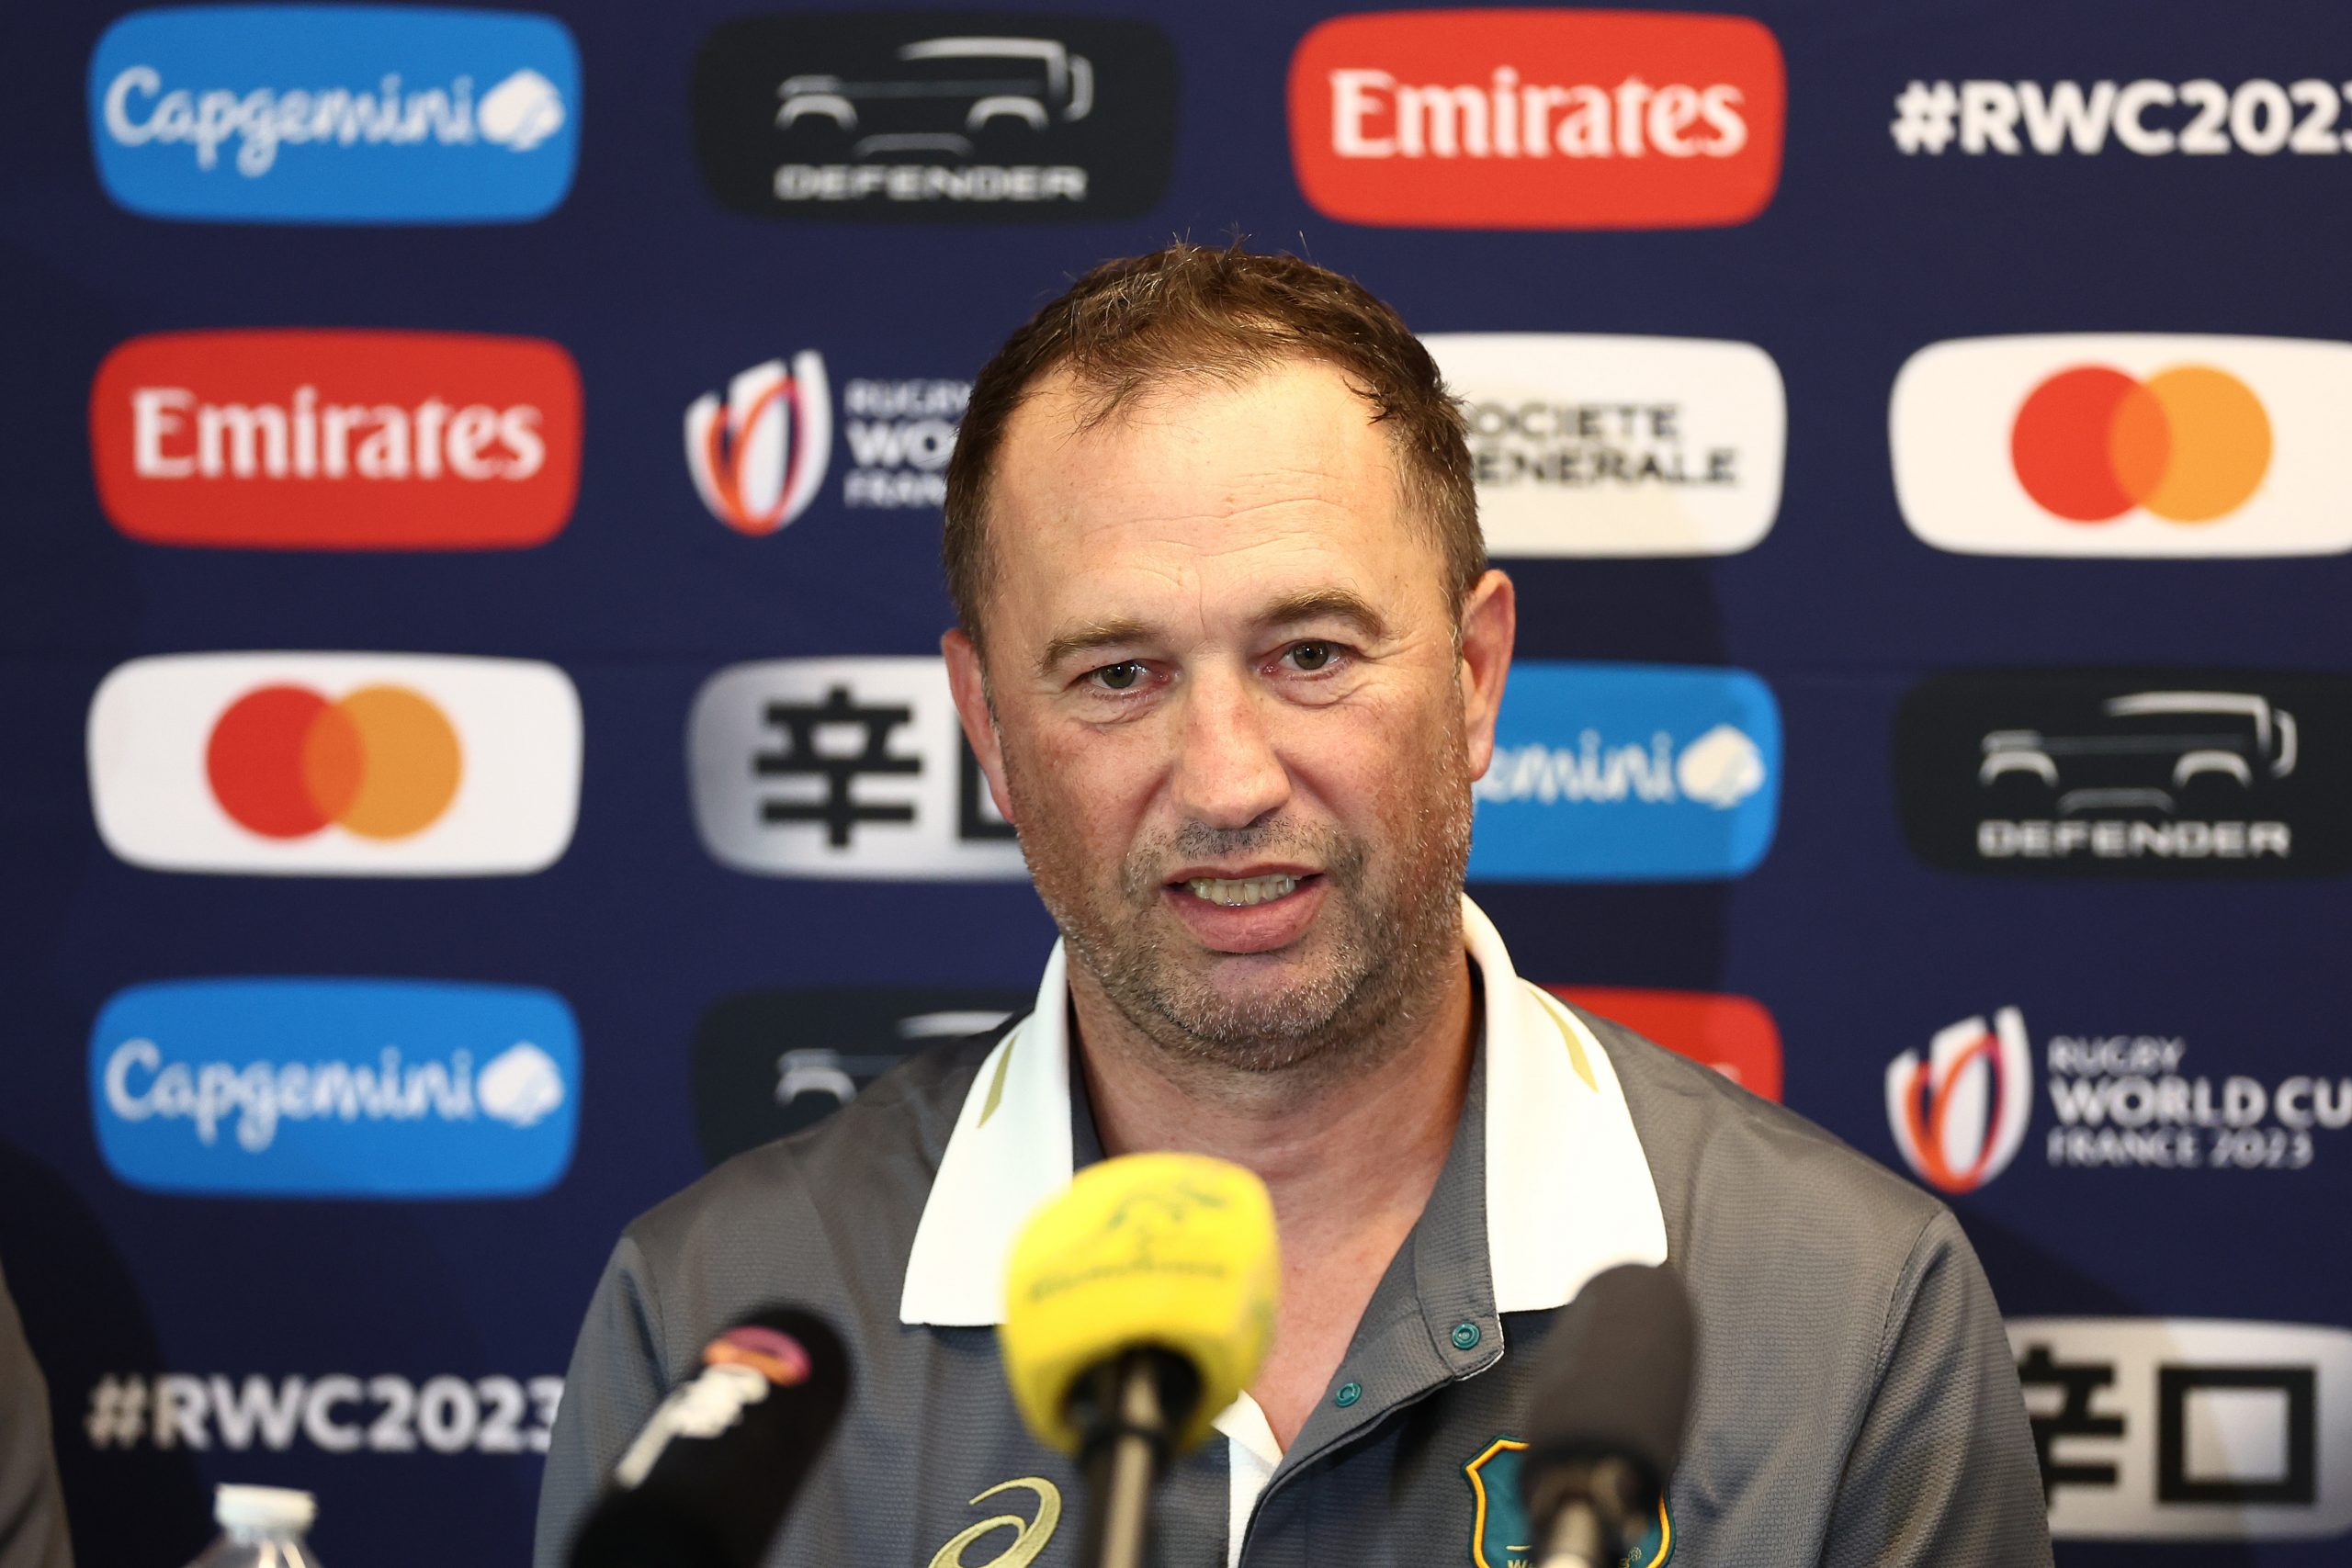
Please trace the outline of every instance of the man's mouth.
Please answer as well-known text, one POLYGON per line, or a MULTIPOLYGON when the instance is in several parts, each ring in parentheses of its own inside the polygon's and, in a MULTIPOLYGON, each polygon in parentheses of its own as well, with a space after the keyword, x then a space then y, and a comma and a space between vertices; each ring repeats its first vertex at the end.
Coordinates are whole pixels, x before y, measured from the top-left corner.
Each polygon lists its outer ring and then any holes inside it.
POLYGON ((1295 890, 1301 880, 1299 875, 1283 874, 1239 879, 1197 877, 1186 879, 1183 884, 1194 896, 1205 901, 1229 908, 1243 908, 1283 897, 1295 890))
POLYGON ((1298 941, 1314 923, 1328 891, 1328 874, 1306 865, 1261 863, 1254 864, 1180 867, 1163 888, 1172 913, 1209 952, 1237 956, 1274 952, 1298 941))

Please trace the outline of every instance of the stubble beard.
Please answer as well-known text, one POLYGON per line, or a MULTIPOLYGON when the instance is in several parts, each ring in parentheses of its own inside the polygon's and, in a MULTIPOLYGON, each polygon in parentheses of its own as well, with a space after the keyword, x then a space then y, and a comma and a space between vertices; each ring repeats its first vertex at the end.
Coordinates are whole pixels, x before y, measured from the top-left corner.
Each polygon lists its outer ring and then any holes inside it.
POLYGON ((1435 1010, 1448 966, 1463 963, 1460 901, 1470 839, 1471 785, 1460 736, 1447 730, 1384 866, 1362 840, 1272 818, 1237 830, 1195 824, 1135 844, 1109 884, 1089 875, 1079 838, 1057 828, 1077 806, 1031 801, 1008 750, 1006 784, 1024 829, 1020 837, 1035 884, 1073 955, 1131 1026, 1180 1062, 1251 1075, 1358 1070, 1380 1061, 1414 1037, 1435 1010), (1300 861, 1321 867, 1329 889, 1307 942, 1316 955, 1307 972, 1292 984, 1228 996, 1210 982, 1207 972, 1225 960, 1206 958, 1164 908, 1162 877, 1167 868, 1206 860, 1300 861))

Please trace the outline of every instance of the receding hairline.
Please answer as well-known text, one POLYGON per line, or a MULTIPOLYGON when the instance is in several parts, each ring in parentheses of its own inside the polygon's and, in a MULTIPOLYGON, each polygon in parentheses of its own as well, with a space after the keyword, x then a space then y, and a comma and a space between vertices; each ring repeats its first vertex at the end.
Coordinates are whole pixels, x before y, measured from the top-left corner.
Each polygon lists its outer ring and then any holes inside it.
MULTIPOLYGON (((1312 367, 1327 370, 1366 412, 1366 424, 1384 434, 1400 518, 1432 548, 1442 568, 1450 560, 1440 495, 1403 449, 1406 429, 1382 410, 1376 394, 1361 384, 1350 366, 1306 344, 1298 344, 1245 364, 1241 356, 1228 355, 1155 378, 1091 375, 1078 356, 1067 356, 1044 367, 1020 389, 989 458, 970 524, 979 534, 980 595, 985 598, 998 578, 997 555, 988 536, 996 522, 998 487, 1004 457, 1023 421, 1038 404, 1062 395, 1076 404, 1065 440, 1221 392, 1238 392, 1285 369, 1312 367)), ((978 647, 985 642, 979 626, 964 627, 978 647)))
POLYGON ((1273 367, 1294 363, 1327 364, 1388 432, 1400 523, 1428 529, 1444 564, 1443 580, 1466 595, 1486 564, 1464 414, 1430 355, 1393 308, 1352 278, 1283 253, 1252 254, 1238 234, 1229 246, 1210 249, 1179 239, 1158 252, 1105 261, 1080 276, 1017 329, 978 371, 947 468, 942 558, 959 624, 978 640, 996 579, 987 523, 1006 427, 1046 387, 1071 388, 1073 429, 1192 390, 1243 384, 1273 367))

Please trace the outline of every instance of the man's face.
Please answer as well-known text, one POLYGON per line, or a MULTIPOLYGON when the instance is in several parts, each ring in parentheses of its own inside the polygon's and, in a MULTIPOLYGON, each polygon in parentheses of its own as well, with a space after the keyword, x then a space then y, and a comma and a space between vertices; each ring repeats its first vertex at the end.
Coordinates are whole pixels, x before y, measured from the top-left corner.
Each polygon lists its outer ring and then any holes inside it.
POLYGON ((988 534, 995 574, 985 611, 986 695, 975 649, 958 633, 945 642, 966 728, 1074 956, 1127 1019, 1167 1049, 1238 1066, 1275 1070, 1408 1018, 1460 960, 1458 897, 1467 850, 1472 782, 1487 764, 1512 627, 1509 581, 1490 572, 1462 619, 1437 547, 1404 513, 1390 440, 1335 369, 1302 360, 1231 387, 1203 379, 1127 406, 1091 429, 1068 382, 1048 378, 1010 421, 997 460, 988 534))

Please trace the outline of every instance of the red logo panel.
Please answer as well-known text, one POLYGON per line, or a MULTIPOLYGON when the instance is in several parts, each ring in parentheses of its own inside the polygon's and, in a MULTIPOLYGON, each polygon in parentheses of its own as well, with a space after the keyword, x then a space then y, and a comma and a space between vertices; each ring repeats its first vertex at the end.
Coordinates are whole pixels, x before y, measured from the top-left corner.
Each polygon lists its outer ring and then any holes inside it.
POLYGON ((1779 182, 1785 107, 1785 73, 1777 40, 1760 22, 1732 16, 1544 9, 1371 13, 1331 18, 1309 31, 1292 59, 1289 85, 1291 142, 1296 176, 1310 204, 1328 217, 1367 225, 1481 229, 1627 229, 1733 225, 1758 216, 1779 182))
POLYGON ((1782 1093, 1782 1051, 1776 1023, 1762 1004, 1743 996, 1655 989, 1553 986, 1545 988, 1575 1006, 1622 1024, 1661 1046, 1712 1067, 1757 1095, 1779 1103, 1782 1093))
POLYGON ((511 548, 542 544, 563 527, 576 501, 582 403, 578 369, 565 349, 549 341, 458 333, 349 331, 249 331, 168 333, 136 338, 118 347, 100 367, 91 392, 91 445, 100 502, 113 525, 130 537, 167 545, 288 549, 398 550, 511 548))

